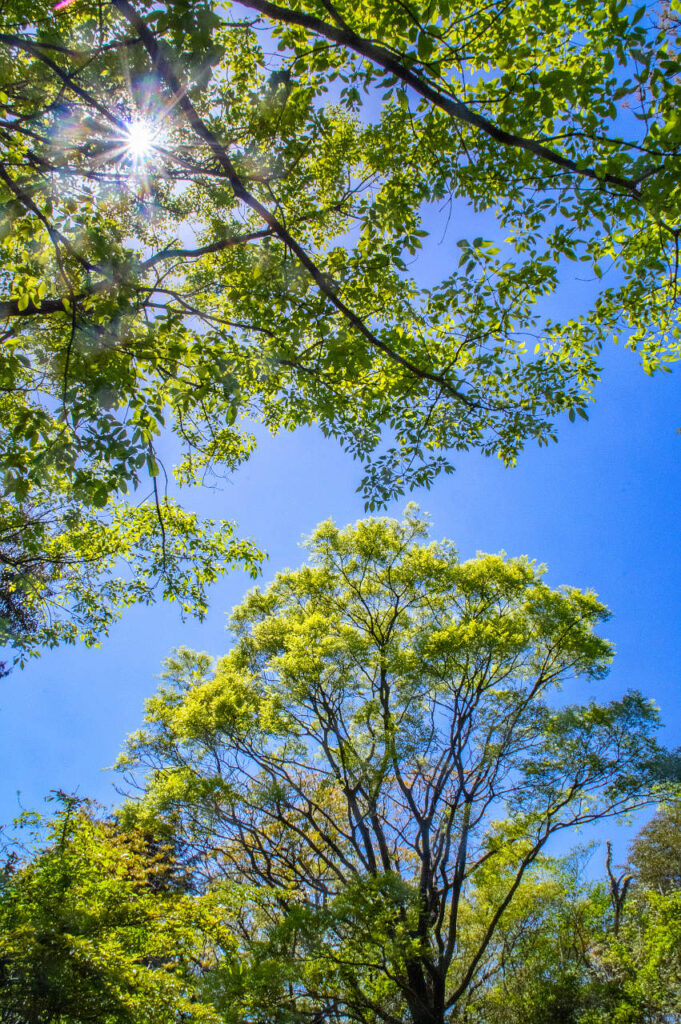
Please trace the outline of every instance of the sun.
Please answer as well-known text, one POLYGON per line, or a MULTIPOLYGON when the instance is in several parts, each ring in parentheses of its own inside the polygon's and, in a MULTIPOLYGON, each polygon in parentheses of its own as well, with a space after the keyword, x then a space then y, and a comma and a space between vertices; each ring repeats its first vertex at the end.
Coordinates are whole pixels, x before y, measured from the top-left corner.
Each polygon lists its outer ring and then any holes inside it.
POLYGON ((143 110, 133 108, 121 113, 113 126, 109 123, 102 126, 103 143, 101 151, 97 158, 98 163, 113 165, 117 176, 121 178, 126 177, 136 183, 140 182, 145 188, 150 186, 153 180, 162 170, 168 155, 168 119, 164 112, 156 109, 149 102, 143 110))
POLYGON ((146 160, 151 154, 155 147, 157 133, 153 129, 149 122, 140 119, 130 122, 126 128, 124 143, 125 148, 133 161, 138 162, 146 160))

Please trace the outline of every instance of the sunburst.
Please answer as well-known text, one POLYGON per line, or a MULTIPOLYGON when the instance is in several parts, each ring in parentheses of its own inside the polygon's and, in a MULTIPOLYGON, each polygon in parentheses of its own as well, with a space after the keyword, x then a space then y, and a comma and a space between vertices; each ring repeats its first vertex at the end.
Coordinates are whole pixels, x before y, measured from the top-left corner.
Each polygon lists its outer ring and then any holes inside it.
POLYGON ((160 142, 161 126, 146 118, 138 117, 125 124, 121 140, 123 153, 136 168, 146 165, 152 158, 160 142))

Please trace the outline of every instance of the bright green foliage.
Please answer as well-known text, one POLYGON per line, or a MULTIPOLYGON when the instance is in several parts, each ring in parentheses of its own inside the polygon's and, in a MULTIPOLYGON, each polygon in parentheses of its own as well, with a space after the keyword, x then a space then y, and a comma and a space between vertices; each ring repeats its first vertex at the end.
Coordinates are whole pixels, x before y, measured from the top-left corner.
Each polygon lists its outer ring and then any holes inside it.
POLYGON ((662 894, 672 891, 681 891, 681 803, 675 802, 661 808, 646 826, 641 830, 631 848, 629 857, 631 869, 634 873, 636 887, 662 894))
MULTIPOLYGON (((503 918, 486 955, 482 985, 470 994, 464 1017, 468 1024, 578 1024, 585 1012, 597 1007, 611 1006, 613 985, 595 973, 590 957, 592 951, 607 941, 612 925, 611 909, 606 888, 602 885, 586 885, 578 880, 585 866, 582 858, 576 857, 567 863, 543 861, 525 882, 508 913, 503 918)), ((476 896, 475 902, 484 901, 486 895, 484 887, 476 896)), ((497 884, 494 879, 487 879, 487 886, 497 884)))
POLYGON ((228 1020, 288 1021, 332 1012, 362 1021, 403 1021, 407 1011, 415 1024, 434 1024, 458 1015, 480 981, 490 945, 551 835, 640 805, 650 798, 657 717, 653 705, 634 692, 607 704, 555 701, 555 690, 578 677, 600 679, 607 671, 612 649, 594 630, 609 614, 594 594, 570 588, 551 589, 542 581, 543 569, 527 559, 484 554, 461 564, 450 542, 426 542, 427 524, 410 505, 402 522, 372 518, 342 530, 326 521, 311 535, 309 564, 278 575, 267 589, 253 591, 231 617, 237 644, 215 667, 208 657, 182 650, 167 662, 163 688, 147 704, 146 725, 130 739, 119 766, 143 777, 144 798, 125 811, 133 822, 161 824, 202 856, 211 873, 232 883, 259 885, 272 894, 271 906, 245 904, 236 930, 242 939, 241 972, 216 972, 215 987, 228 1020))
POLYGON ((637 892, 629 907, 624 923, 617 936, 609 936, 606 942, 594 946, 591 955, 592 970, 606 998, 579 1018, 582 1024, 676 1024, 681 1018, 681 894, 678 890, 663 894, 649 890, 642 893, 637 892))
MULTIPOLYGON (((546 862, 531 886, 525 886, 498 930, 495 943, 488 952, 484 983, 471 997, 465 1016, 466 1024, 676 1024, 681 1018, 681 901, 679 891, 660 892, 642 885, 639 878, 626 899, 622 913, 610 902, 607 885, 578 883, 578 871, 546 862)), ((635 839, 634 849, 647 843, 647 828, 635 839)))
MULTIPOLYGON (((6 204, 1 229, 2 415, 0 420, 1 542, 21 565, 15 582, 41 610, 44 586, 66 605, 81 582, 79 564, 108 576, 110 559, 79 550, 81 534, 104 531, 117 557, 139 559, 117 529, 119 502, 146 479, 157 548, 171 530, 180 563, 201 562, 193 585, 167 561, 159 573, 165 589, 184 603, 204 605, 202 565, 253 555, 193 521, 185 531, 158 499, 159 433, 174 430, 181 450, 178 481, 200 481, 206 472, 234 469, 253 448, 240 417, 258 418, 274 431, 314 422, 364 463, 362 487, 369 509, 452 468, 452 453, 475 448, 512 464, 528 439, 548 444, 558 415, 585 416, 603 339, 619 334, 652 371, 678 356, 679 109, 678 2, 636 9, 618 0, 525 0, 484 3, 294 0, 290 7, 254 0, 212 6, 203 0, 75 1, 59 13, 45 0, 9 0, 0 14, 0 196, 6 204), (574 261, 591 282, 567 323, 544 316, 551 294, 569 287, 574 261), (132 150, 128 127, 141 120, 151 133, 145 155, 132 150), (440 279, 426 280, 419 257, 423 248, 441 268, 440 279), (461 218, 482 224, 449 253, 461 218), (55 565, 42 543, 66 552, 55 565), (451 213, 451 232, 435 250, 451 213)), ((112 610, 105 601, 74 632, 89 638, 105 627, 112 610)), ((143 558, 130 590, 147 599, 153 588, 143 558)), ((71 627, 39 628, 25 643, 54 642, 71 627)))
POLYGON ((194 896, 187 889, 187 876, 175 868, 170 851, 139 833, 119 830, 113 821, 98 820, 87 805, 68 799, 52 821, 42 825, 34 814, 24 816, 23 826, 36 832, 27 858, 9 861, 0 881, 0 1020, 5 1024, 86 1024, 167 1024, 174 1020, 217 1024, 221 1020, 199 996, 200 974, 219 956, 229 955, 234 945, 211 898, 194 896))
POLYGON ((262 556, 252 542, 235 538, 231 522, 221 522, 216 530, 210 520, 202 521, 169 498, 137 506, 113 505, 105 518, 69 499, 60 502, 57 495, 48 508, 27 510, 9 499, 0 502, 0 645, 10 643, 20 663, 43 647, 80 641, 93 646, 125 607, 137 602, 152 603, 159 588, 164 598, 179 602, 182 614, 203 616, 207 607, 207 588, 231 565, 245 567, 256 577, 262 556), (125 575, 122 567, 126 564, 135 568, 125 575))

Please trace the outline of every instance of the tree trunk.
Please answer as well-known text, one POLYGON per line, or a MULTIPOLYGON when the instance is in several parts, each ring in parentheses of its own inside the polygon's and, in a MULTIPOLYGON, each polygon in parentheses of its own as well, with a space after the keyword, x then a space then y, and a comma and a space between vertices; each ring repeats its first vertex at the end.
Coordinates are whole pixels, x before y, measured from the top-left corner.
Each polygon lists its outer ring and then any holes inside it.
POLYGON ((423 962, 417 961, 411 961, 406 964, 407 983, 404 990, 405 997, 413 1024, 444 1024, 445 1005, 444 992, 444 984, 438 973, 434 976, 424 970, 423 962))

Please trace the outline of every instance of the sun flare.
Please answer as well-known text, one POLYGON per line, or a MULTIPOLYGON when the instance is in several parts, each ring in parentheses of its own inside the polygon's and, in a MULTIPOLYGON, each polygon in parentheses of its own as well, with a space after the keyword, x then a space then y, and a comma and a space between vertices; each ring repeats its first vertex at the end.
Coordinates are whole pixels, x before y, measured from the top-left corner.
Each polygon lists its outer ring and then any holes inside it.
POLYGON ((139 161, 143 160, 149 157, 154 148, 156 139, 156 134, 149 123, 143 120, 137 120, 130 123, 126 128, 125 147, 129 154, 134 160, 139 161))

